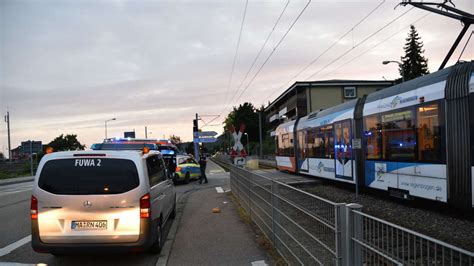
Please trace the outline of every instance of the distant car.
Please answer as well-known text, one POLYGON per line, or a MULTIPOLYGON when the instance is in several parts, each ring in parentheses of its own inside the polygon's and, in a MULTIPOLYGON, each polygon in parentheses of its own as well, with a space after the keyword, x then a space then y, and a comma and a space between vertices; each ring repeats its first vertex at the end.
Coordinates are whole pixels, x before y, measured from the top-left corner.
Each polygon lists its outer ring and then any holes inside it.
POLYGON ((177 158, 177 164, 176 169, 174 174, 174 178, 173 178, 175 182, 180 181, 185 181, 185 183, 189 183, 189 182, 191 178, 195 178, 195 179, 199 178, 201 174, 200 171, 200 166, 192 157, 185 155, 178 155, 177 158))
POLYGON ((32 246, 35 251, 57 255, 68 253, 84 253, 110 251, 123 252, 151 251, 155 253, 159 252, 163 244, 162 229, 169 219, 176 215, 176 194, 173 184, 159 152, 144 147, 143 151, 115 151, 105 150, 60 152, 47 154, 42 158, 35 178, 31 201, 32 246))

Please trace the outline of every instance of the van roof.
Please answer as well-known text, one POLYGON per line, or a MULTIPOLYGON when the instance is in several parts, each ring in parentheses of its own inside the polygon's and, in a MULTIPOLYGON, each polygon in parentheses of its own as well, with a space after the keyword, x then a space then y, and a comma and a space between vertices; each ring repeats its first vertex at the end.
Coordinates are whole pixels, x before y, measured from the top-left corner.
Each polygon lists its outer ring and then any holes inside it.
POLYGON ((57 159, 81 157, 90 155, 90 157, 99 156, 103 156, 106 158, 114 158, 133 159, 137 159, 146 158, 152 155, 161 153, 159 151, 151 150, 147 154, 143 154, 143 152, 139 150, 92 150, 90 151, 67 151, 55 152, 45 155, 46 160, 52 160, 57 159))

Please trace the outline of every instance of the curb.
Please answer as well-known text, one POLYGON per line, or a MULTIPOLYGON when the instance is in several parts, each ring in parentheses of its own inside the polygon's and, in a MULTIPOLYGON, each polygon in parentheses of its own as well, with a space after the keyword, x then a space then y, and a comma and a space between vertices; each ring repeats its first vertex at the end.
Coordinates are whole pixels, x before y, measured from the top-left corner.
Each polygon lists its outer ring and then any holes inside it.
POLYGON ((8 185, 13 184, 20 183, 29 182, 33 181, 35 177, 33 176, 27 176, 29 177, 25 177, 13 178, 0 180, 0 186, 8 185))

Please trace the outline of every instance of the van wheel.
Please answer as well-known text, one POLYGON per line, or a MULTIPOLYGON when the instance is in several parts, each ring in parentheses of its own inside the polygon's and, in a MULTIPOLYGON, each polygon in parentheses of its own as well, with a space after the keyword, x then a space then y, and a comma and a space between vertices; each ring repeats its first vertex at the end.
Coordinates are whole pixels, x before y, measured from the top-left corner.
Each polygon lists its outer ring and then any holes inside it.
POLYGON ((162 234, 161 217, 155 224, 156 230, 155 228, 156 237, 155 242, 151 245, 150 250, 150 252, 156 254, 160 253, 162 246, 162 234))
POLYGON ((190 181, 190 174, 188 171, 185 176, 185 182, 187 185, 190 181))

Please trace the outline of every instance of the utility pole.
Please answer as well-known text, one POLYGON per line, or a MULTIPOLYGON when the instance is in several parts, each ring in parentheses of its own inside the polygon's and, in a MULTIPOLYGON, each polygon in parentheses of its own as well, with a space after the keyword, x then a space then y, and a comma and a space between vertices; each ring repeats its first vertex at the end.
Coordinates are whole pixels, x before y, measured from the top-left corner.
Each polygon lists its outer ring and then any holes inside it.
POLYGON ((33 166, 33 158, 32 145, 33 141, 29 140, 30 148, 30 172, 32 177, 34 175, 33 166))
POLYGON ((145 139, 147 139, 147 126, 145 126, 145 139))
POLYGON ((262 124, 261 115, 262 111, 261 109, 258 113, 259 123, 259 158, 261 158, 263 157, 262 134, 262 124))
POLYGON ((9 111, 7 111, 7 115, 5 117, 5 122, 7 123, 7 127, 8 143, 8 152, 9 160, 10 164, 12 162, 11 145, 10 128, 10 122, 9 115, 9 111))
POLYGON ((198 131, 199 132, 198 122, 199 118, 198 114, 196 113, 195 119, 193 121, 193 133, 194 151, 194 156, 196 160, 199 158, 199 143, 195 140, 197 139, 196 135, 198 131))

